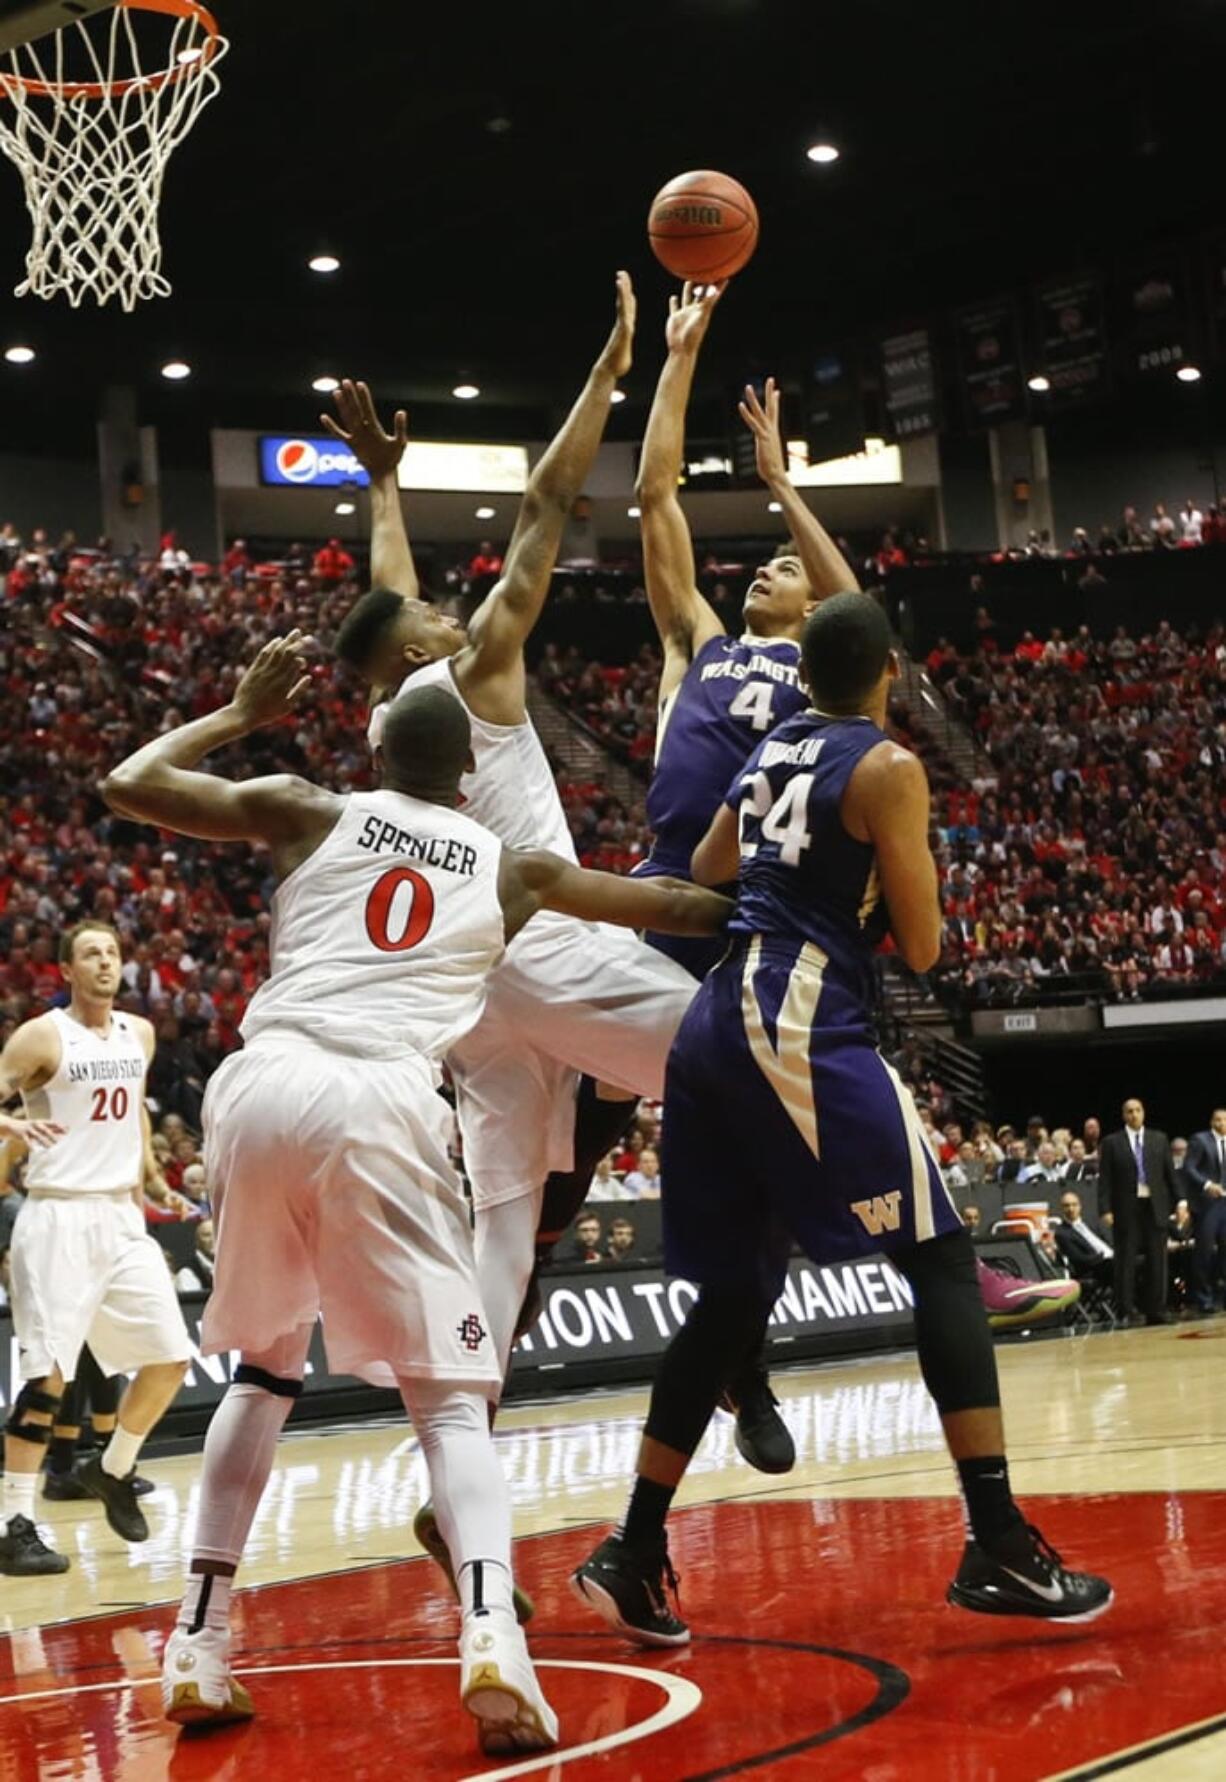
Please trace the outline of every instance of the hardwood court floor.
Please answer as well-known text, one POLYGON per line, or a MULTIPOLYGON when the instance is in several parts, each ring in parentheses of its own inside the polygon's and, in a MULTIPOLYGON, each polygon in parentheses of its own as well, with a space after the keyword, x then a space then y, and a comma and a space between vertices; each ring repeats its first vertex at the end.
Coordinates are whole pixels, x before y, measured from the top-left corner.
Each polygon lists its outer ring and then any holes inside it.
MULTIPOLYGON (((961 1541, 953 1477, 911 1355, 782 1374, 776 1382, 799 1452, 795 1473, 769 1482, 738 1460, 725 1417, 713 1428, 681 1497, 673 1548, 695 1645, 680 1654, 647 1655, 605 1634, 568 1595, 566 1575, 622 1506, 645 1398, 639 1391, 523 1406, 506 1413, 499 1442, 516 1501, 522 1579, 539 1599, 532 1644, 563 1720, 563 1751, 532 1770, 568 1782, 603 1777, 665 1782, 730 1775, 1012 1782, 1100 1775, 1114 1754, 1110 1772, 1198 1781, 1226 1773, 1226 1321, 1015 1346, 1000 1351, 1015 1485, 1057 1548, 1114 1579, 1118 1601, 1097 1623, 1065 1629, 964 1615, 942 1601, 961 1541)), ((285 1439, 244 1567, 236 1648, 261 1714, 250 1728, 181 1741, 158 1719, 155 1673, 194 1520, 198 1456, 152 1461, 151 1542, 133 1549, 112 1538, 95 1505, 46 1505, 46 1519, 75 1566, 63 1579, 0 1582, 0 1781, 308 1776, 343 1767, 355 1779, 527 1773, 516 1764, 482 1764, 455 1704, 454 1616, 408 1531, 424 1485, 420 1461, 403 1425, 363 1426, 285 1439)))

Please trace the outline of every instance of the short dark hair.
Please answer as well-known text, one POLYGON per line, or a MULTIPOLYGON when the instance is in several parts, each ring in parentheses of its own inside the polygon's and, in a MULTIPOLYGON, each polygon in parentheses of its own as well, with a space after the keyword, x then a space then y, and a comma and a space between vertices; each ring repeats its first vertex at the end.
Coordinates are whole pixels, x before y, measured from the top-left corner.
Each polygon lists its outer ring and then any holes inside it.
POLYGON ((855 710, 876 685, 886 667, 893 638, 885 612, 871 596, 858 592, 834 595, 821 603, 806 621, 801 643, 802 657, 813 702, 820 708, 838 713, 855 710))
POLYGON ((364 670, 378 645, 391 625, 400 615, 405 603, 404 596, 391 589, 381 587, 371 589, 357 601, 346 616, 336 636, 335 649, 337 658, 360 672, 364 670))
POLYGON ((411 684, 388 705, 380 745, 386 778, 407 792, 419 787, 434 792, 458 783, 471 751, 471 727, 467 711, 458 699, 439 685, 428 685, 414 689, 411 684))
POLYGON ((121 945, 119 931, 111 924, 100 920, 84 919, 62 934, 59 945, 58 954, 59 963, 66 966, 72 963, 74 946, 78 936, 90 931, 97 931, 109 934, 121 945))

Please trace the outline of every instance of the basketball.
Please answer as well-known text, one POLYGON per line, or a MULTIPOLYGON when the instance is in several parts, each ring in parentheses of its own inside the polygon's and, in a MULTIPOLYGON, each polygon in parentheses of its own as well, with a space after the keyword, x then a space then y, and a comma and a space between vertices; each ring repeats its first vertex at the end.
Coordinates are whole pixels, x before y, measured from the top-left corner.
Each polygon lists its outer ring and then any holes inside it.
POLYGON ((731 277, 746 265, 757 246, 759 226, 757 209, 751 196, 735 179, 716 171, 688 172, 672 179, 658 192, 651 205, 648 222, 649 241, 656 257, 675 277, 702 282, 713 282, 731 277))

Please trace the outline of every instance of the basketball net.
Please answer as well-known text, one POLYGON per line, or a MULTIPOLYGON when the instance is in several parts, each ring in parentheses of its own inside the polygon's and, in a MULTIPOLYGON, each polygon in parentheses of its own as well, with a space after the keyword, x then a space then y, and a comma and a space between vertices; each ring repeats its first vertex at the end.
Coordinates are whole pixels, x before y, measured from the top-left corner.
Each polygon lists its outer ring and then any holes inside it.
POLYGON ((221 86, 215 68, 230 46, 199 0, 119 0, 114 10, 75 23, 0 57, 0 147, 21 173, 32 230, 25 277, 14 293, 49 299, 62 292, 75 308, 90 294, 100 306, 115 297, 129 313, 139 300, 168 295, 172 287, 162 273, 158 209, 167 162, 221 86), (170 24, 159 32, 163 46, 146 73, 135 18, 159 14, 170 24))

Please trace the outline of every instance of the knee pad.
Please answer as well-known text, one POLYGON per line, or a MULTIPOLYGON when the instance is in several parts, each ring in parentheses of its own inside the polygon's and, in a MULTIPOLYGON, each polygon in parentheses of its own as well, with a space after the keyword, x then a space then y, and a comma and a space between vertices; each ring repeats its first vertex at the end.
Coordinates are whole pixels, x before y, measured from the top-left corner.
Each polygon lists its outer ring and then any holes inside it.
POLYGON ((942 1414, 1000 1406, 1000 1396, 993 1343, 979 1285, 974 1248, 968 1233, 961 1231, 903 1248, 891 1258, 913 1287, 917 1352, 924 1380, 942 1414))
POLYGON ((53 1417, 58 1410, 61 1402, 60 1396, 51 1394, 42 1389, 43 1381, 25 1383, 13 1405, 5 1427, 5 1434, 19 1440, 46 1445, 51 1438, 51 1424, 32 1421, 29 1414, 33 1412, 46 1413, 53 1417))
POLYGON ((279 1377, 258 1366, 241 1362, 235 1369, 231 1383, 235 1385, 249 1385, 260 1389, 276 1397, 295 1400, 302 1394, 303 1379, 279 1377))

